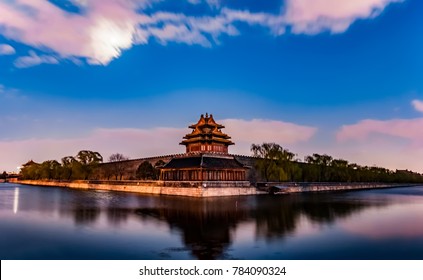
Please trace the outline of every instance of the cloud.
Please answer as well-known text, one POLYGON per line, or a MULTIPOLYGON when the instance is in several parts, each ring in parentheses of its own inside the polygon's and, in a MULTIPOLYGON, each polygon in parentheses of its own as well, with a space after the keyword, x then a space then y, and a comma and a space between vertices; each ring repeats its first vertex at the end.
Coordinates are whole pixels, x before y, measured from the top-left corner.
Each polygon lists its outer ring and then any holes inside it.
POLYGON ((413 119, 371 120, 373 119, 362 120, 355 124, 342 126, 336 134, 336 138, 337 142, 331 148, 332 152, 349 160, 354 161, 362 165, 376 165, 391 169, 408 169, 419 172, 423 172, 422 167, 421 158, 423 158, 423 133, 421 133, 423 126, 423 118, 417 118, 413 119))
POLYGON ((266 142, 274 142, 279 144, 286 148, 288 146, 301 142, 306 142, 311 139, 317 131, 317 127, 305 126, 287 122, 272 120, 252 119, 254 120, 230 119, 219 121, 226 127, 224 132, 231 136, 236 145, 230 148, 233 153, 246 154, 250 154, 250 150, 251 144, 260 144, 266 142))
POLYGON ((278 15, 274 15, 266 13, 254 13, 244 10, 235 10, 223 8, 221 13, 224 15, 228 22, 242 22, 246 23, 250 25, 257 25, 265 27, 270 29, 274 35, 281 35, 285 33, 286 25, 283 16, 278 15))
POLYGON ((364 19, 373 18, 379 15, 389 3, 402 2, 405 0, 358 0, 350 1, 328 0, 287 0, 285 10, 283 17, 287 24, 292 26, 292 31, 295 33, 316 34, 325 31, 329 31, 333 33, 340 33, 346 31, 350 26, 354 22, 358 19, 364 19))
POLYGON ((58 64, 59 62, 54 56, 46 55, 37 55, 34 51, 30 51, 28 56, 26 56, 20 57, 15 60, 14 65, 18 68, 26 68, 35 66, 41 64, 58 64))
POLYGON ((10 45, 6 44, 0 44, 0 55, 12 55, 16 53, 15 49, 10 45))
POLYGON ((133 158, 183 152, 182 148, 177 146, 184 132, 180 129, 168 128, 142 129, 129 129, 95 129, 90 135, 83 137, 60 139, 29 139, 9 141, 0 141, 1 156, 0 169, 4 169, 12 171, 18 166, 31 159, 38 162, 42 162, 46 160, 53 159, 60 160, 63 156, 76 155, 78 151, 86 149, 100 152, 105 159, 113 153, 119 152, 133 158))
MULTIPOLYGON (((40 162, 51 159, 59 160, 64 156, 77 154, 80 150, 87 149, 100 152, 105 159, 113 153, 119 152, 131 158, 136 158, 169 154, 181 153, 185 152, 184 146, 178 145, 184 135, 191 131, 187 128, 174 128, 159 127, 148 129, 123 128, 115 129, 109 129, 101 128, 93 130, 88 136, 68 139, 29 139, 9 141, 0 141, 0 149, 1 153, 0 170, 6 169, 11 171, 21 164, 31 159, 40 162)), ((250 144, 255 143, 260 143, 268 141, 277 142, 281 144, 287 144, 302 141, 307 141, 315 132, 315 128, 277 121, 267 120, 252 120, 229 119, 217 121, 227 126, 224 131, 231 136, 236 145, 231 147, 229 152, 250 155, 250 144)))
POLYGON ((206 0, 207 4, 211 7, 214 8, 219 8, 221 5, 221 0, 206 0))
MULTIPOLYGON (((9 102, 13 100, 17 100, 20 102, 25 99, 26 99, 26 96, 21 94, 19 91, 19 90, 12 88, 6 88, 4 85, 0 84, 0 100, 2 99, 6 99, 8 103, 9 102)), ((4 110, 3 110, 1 111, 6 111, 4 110)), ((9 104, 10 106, 10 103, 9 104)))
MULTIPOLYGON (((194 16, 168 11, 155 10, 154 5, 158 0, 77 0, 70 1, 76 6, 80 8, 80 12, 70 12, 60 8, 50 1, 38 0, 0 1, 1 15, 0 20, 0 34, 8 38, 44 51, 48 50, 58 58, 85 58, 89 64, 99 64, 106 65, 134 45, 147 44, 153 39, 163 44, 170 42, 193 44, 209 47, 219 42, 219 37, 223 35, 235 36, 242 34, 236 25, 240 23, 260 26, 269 30, 276 36, 284 34, 289 26, 294 33, 314 34, 325 31, 336 33, 343 32, 357 19, 373 18, 382 12, 387 5, 402 0, 363 0, 349 1, 327 0, 286 0, 280 11, 275 13, 253 12, 246 10, 234 10, 224 6, 221 1, 213 0, 206 1, 213 9, 213 13, 207 12, 194 16)), ((198 3, 201 1, 187 0, 191 3, 198 3)))
POLYGON ((418 112, 423 112, 423 101, 418 100, 414 100, 413 99, 412 104, 415 110, 420 111, 418 112))
POLYGON ((423 118, 418 118, 414 119, 402 119, 384 120, 386 121, 367 119, 352 125, 344 125, 337 133, 336 137, 338 141, 357 140, 364 141, 368 140, 370 136, 377 134, 402 138, 408 140, 412 143, 423 145, 423 133, 421 132, 423 127, 423 118))

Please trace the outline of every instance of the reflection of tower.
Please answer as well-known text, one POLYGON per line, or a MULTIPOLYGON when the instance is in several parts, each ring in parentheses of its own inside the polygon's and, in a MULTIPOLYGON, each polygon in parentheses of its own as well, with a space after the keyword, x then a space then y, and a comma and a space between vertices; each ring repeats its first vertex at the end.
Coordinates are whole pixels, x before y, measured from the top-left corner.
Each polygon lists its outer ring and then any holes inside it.
POLYGON ((97 221, 101 214, 101 210, 98 204, 102 202, 102 197, 98 195, 100 193, 93 191, 84 191, 68 189, 64 190, 64 189, 60 191, 58 206, 59 204, 60 206, 59 210, 61 215, 65 216, 69 215, 73 217, 75 224, 84 225, 93 224, 97 221))
POLYGON ((107 219, 111 224, 115 224, 116 225, 125 222, 128 218, 128 217, 131 212, 131 210, 126 208, 122 208, 110 207, 107 210, 107 219))
POLYGON ((77 205, 74 210, 74 219, 76 224, 88 224, 93 223, 96 221, 99 216, 101 211, 99 208, 91 207, 86 207, 81 205, 77 205))
POLYGON ((215 199, 211 198, 203 199, 175 198, 167 198, 163 199, 160 208, 148 208, 140 209, 136 212, 142 215, 164 220, 168 223, 171 228, 179 229, 181 232, 182 240, 186 246, 197 259, 220 259, 225 257, 225 251, 232 241, 231 232, 241 220, 245 220, 248 216, 248 210, 240 207, 240 202, 237 207, 236 201, 249 199, 247 198, 234 198, 221 198, 215 199))

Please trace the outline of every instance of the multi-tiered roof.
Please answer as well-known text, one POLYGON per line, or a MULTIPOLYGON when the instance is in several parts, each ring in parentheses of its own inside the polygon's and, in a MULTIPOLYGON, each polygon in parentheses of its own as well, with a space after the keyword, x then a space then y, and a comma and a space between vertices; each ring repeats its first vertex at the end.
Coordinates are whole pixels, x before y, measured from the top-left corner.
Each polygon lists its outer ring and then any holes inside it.
POLYGON ((228 146, 234 144, 229 136, 221 131, 224 126, 215 122, 212 115, 201 115, 199 122, 188 127, 192 129, 192 132, 184 136, 183 140, 180 144, 186 146, 186 154, 180 157, 173 158, 161 168, 160 180, 169 181, 237 181, 237 185, 241 181, 250 185, 246 180, 246 172, 247 168, 232 155, 228 155, 228 146))
POLYGON ((202 115, 197 123, 189 126, 192 130, 192 132, 184 136, 184 140, 180 144, 186 146, 186 152, 189 153, 203 152, 223 153, 228 154, 228 146, 234 144, 230 139, 232 138, 220 130, 225 127, 220 124, 216 123, 211 114, 209 116, 206 112, 206 116, 202 115))

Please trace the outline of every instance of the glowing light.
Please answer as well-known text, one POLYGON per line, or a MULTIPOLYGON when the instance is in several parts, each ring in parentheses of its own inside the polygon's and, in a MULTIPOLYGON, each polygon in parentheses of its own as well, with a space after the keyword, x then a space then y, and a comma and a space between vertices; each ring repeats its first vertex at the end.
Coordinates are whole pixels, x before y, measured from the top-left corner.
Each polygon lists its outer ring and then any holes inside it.
POLYGON ((14 195, 13 211, 15 215, 18 211, 19 203, 19 188, 15 188, 14 195))
POLYGON ((135 32, 134 27, 130 24, 122 23, 118 23, 110 20, 104 19, 99 19, 96 25, 92 28, 91 33, 91 46, 94 53, 91 57, 95 57, 89 62, 100 64, 108 64, 112 59, 120 56, 122 50, 130 48, 132 44, 133 33, 135 32))

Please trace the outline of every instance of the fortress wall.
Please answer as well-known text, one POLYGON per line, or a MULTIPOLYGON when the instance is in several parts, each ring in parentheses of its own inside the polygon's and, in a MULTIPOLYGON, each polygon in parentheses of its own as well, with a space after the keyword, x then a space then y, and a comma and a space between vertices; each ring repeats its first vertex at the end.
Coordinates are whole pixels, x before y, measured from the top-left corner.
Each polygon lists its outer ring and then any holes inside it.
MULTIPOLYGON (((169 155, 134 159, 118 162, 111 162, 100 164, 98 172, 93 176, 98 179, 105 180, 115 179, 114 168, 113 166, 117 164, 124 164, 124 170, 122 180, 136 180, 136 171, 139 166, 142 162, 147 161, 154 166, 160 159, 166 163, 169 162, 172 158, 185 156, 187 154, 173 154, 169 155)), ((258 179, 258 174, 254 167, 256 158, 250 156, 238 155, 231 155, 229 156, 234 156, 237 160, 249 168, 247 172, 247 179, 251 182, 255 183, 258 179)))
POLYGON ((124 170, 122 180, 132 180, 136 179, 136 172, 139 166, 142 162, 146 161, 153 165, 153 166, 160 160, 164 161, 165 163, 169 162, 172 158, 181 156, 184 154, 174 154, 170 155, 151 157, 135 159, 117 162, 110 162, 104 163, 99 166, 99 169, 95 175, 97 179, 115 179, 114 165, 119 164, 124 166, 124 170))
POLYGON ((24 180, 19 182, 19 184, 30 185, 54 187, 61 187, 84 190, 98 190, 111 191, 130 192, 144 194, 167 195, 171 195, 195 197, 211 197, 228 196, 251 195, 255 195, 261 193, 255 188, 250 186, 249 182, 240 182, 236 181, 232 182, 175 182, 153 181, 71 181, 67 182, 59 181, 33 180, 24 180))

